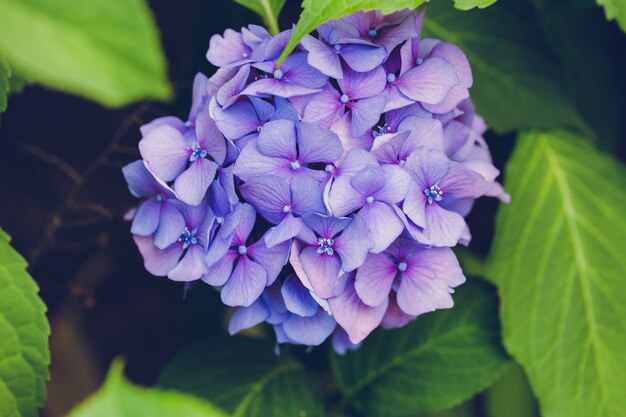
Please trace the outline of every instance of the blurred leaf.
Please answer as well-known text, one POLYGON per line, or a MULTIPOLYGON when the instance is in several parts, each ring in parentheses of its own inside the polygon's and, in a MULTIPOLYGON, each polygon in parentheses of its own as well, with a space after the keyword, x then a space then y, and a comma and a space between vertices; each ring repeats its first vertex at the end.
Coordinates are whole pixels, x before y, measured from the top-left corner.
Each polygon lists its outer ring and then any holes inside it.
POLYGON ((626 82, 623 76, 626 69, 618 58, 619 43, 624 41, 624 36, 615 26, 606 24, 601 12, 592 0, 584 0, 576 3, 571 0, 547 0, 541 6, 541 15, 543 29, 549 41, 562 64, 567 84, 582 115, 598 135, 600 148, 610 150, 621 140, 626 129, 626 107, 621 104, 626 96, 626 82))
POLYGON ((457 9, 462 10, 469 10, 476 7, 481 9, 489 6, 495 3, 498 0, 454 0, 454 5, 457 9))
POLYGON ((9 92, 12 94, 20 93, 29 82, 28 80, 18 75, 19 74, 12 73, 10 78, 9 79, 9 92))
POLYGON ((198 344, 180 353, 163 371, 158 386, 174 389, 208 399, 221 408, 236 417, 297 417, 301 416, 316 417, 323 415, 323 401, 320 396, 318 382, 315 375, 305 371, 299 363, 286 357, 277 357, 269 344, 241 337, 235 337, 224 339, 212 339, 198 344))
POLYGON ((465 275, 467 276, 480 277, 484 277, 485 263, 484 258, 476 254, 466 247, 458 246, 453 248, 459 262, 465 275))
POLYGON ((586 129, 571 100, 566 95, 559 66, 555 58, 547 47, 530 5, 510 0, 502 0, 489 9, 464 12, 456 11, 443 0, 430 3, 424 21, 424 36, 433 37, 454 43, 464 51, 471 63, 474 76, 474 85, 471 91, 471 96, 479 112, 496 131, 505 132, 521 128, 570 125, 586 129))
POLYGON ((454 308, 435 312, 421 317, 402 329, 390 331, 378 331, 369 337, 360 349, 342 356, 333 355, 332 362, 339 384, 347 399, 359 410, 369 417, 407 416, 447 408, 458 404, 491 385, 502 373, 506 367, 507 357, 500 344, 497 316, 497 299, 492 287, 481 281, 474 280, 458 288, 454 308))
POLYGON ((45 382, 48 378, 48 366, 50 362, 50 356, 48 348, 49 325, 45 315, 46 307, 37 294, 39 290, 35 282, 26 271, 27 266, 26 261, 9 245, 10 237, 0 229, 0 416, 33 417, 38 415, 38 409, 44 405, 46 397, 45 382))
POLYGON ((233 0, 237 3, 253 11, 262 17, 271 34, 277 34, 280 30, 278 23, 278 17, 284 5, 286 0, 233 0))
POLYGON ((522 368, 515 363, 512 362, 500 379, 491 387, 485 393, 486 408, 488 417, 539 417, 537 402, 533 395, 526 377, 522 368))
POLYGON ((7 107, 7 99, 8 93, 10 89, 10 82, 9 82, 11 74, 10 68, 7 61, 0 55, 0 113, 5 111, 7 107))
POLYGON ((626 31, 626 2, 623 0, 597 0, 598 4, 604 7, 607 20, 611 20, 616 19, 622 30, 626 31))
POLYGON ((156 416, 163 417, 227 417, 224 413, 209 403, 194 397, 176 392, 138 387, 126 381, 123 376, 123 363, 119 361, 114 361, 104 384, 99 391, 72 411, 68 417, 152 417, 156 416))
POLYGON ((0 54, 4 54, 14 70, 28 79, 56 89, 77 94, 110 106, 121 106, 136 100, 148 98, 167 99, 171 96, 171 89, 167 81, 165 60, 159 45, 158 33, 149 10, 144 0, 54 0, 0 0, 0 54))
POLYGON ((498 285, 502 298, 502 326, 505 346, 525 369, 545 417, 612 417, 623 415, 626 404, 626 304, 621 299, 626 268, 626 219, 623 214, 626 203, 626 169, 613 159, 596 151, 583 138, 561 131, 533 132, 522 135, 507 168, 505 188, 512 194, 512 204, 500 208, 494 245, 487 267, 487 276, 498 285))

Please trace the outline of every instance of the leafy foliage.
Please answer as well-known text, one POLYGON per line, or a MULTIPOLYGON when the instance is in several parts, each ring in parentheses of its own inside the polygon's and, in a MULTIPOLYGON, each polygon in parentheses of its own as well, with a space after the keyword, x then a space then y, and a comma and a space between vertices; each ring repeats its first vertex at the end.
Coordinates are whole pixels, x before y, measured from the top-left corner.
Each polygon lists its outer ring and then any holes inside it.
POLYGON ((502 297, 502 321, 505 346, 526 370, 545 417, 604 417, 621 415, 626 407, 626 318, 626 306, 620 298, 626 265, 624 237, 626 233, 624 210, 626 206, 626 173, 623 166, 595 150, 581 138, 562 131, 534 132, 522 135, 508 167, 506 187, 514 197, 510 206, 501 208, 498 218, 495 242, 486 273, 499 287, 502 297))
POLYGON ((370 336, 359 350, 348 353, 343 357, 333 355, 333 364, 339 383, 347 398, 367 416, 406 416, 449 407, 459 403, 487 387, 501 375, 507 363, 507 358, 500 345, 495 292, 486 284, 475 280, 460 287, 455 298, 456 304, 454 308, 424 316, 402 329, 391 331, 380 331, 370 336))
POLYGON ((145 98, 168 99, 172 91, 167 81, 165 61, 159 45, 158 34, 148 8, 143 0, 96 0, 87 2, 80 0, 60 0, 52 2, 43 0, 0 0, 0 54, 4 54, 13 69, 26 78, 49 87, 81 95, 109 106, 120 106, 136 100, 145 98))
POLYGON ((253 11, 262 17, 269 30, 273 35, 280 31, 277 20, 281 10, 284 5, 286 0, 233 0, 237 3, 253 11))
POLYGON ((311 416, 321 416, 323 404, 318 391, 318 384, 314 375, 305 371, 299 363, 286 357, 278 357, 274 354, 271 345, 240 337, 230 339, 208 340, 180 353, 164 370, 159 383, 163 388, 170 388, 189 393, 208 399, 215 404, 236 417, 255 417, 270 416, 274 417, 311 416))
POLYGON ((551 51, 546 46, 539 26, 535 24, 530 6, 513 0, 502 0, 489 9, 464 12, 456 11, 444 2, 431 2, 424 23, 424 35, 455 43, 464 51, 470 62, 474 76, 474 84, 471 94, 479 112, 496 131, 505 132, 515 129, 566 125, 584 127, 575 107, 566 94, 557 62, 551 51))
POLYGON ((188 395, 179 393, 138 387, 126 381, 123 376, 123 365, 121 361, 115 361, 112 365, 107 378, 102 388, 85 402, 72 411, 69 417, 151 417, 155 416, 168 417, 227 417, 224 413, 209 403, 188 395))
POLYGON ((7 105, 7 96, 10 89, 10 81, 11 72, 8 63, 4 58, 0 56, 0 112, 6 111, 7 105))
POLYGON ((26 271, 27 263, 9 244, 9 236, 0 229, 0 416, 30 417, 39 415, 37 409, 45 404, 45 382, 48 377, 48 367, 50 360, 48 345, 49 326, 45 315, 46 307, 37 295, 38 287, 26 271))
POLYGON ((598 4, 604 7, 606 16, 608 20, 616 19, 622 30, 626 31, 626 3, 622 0, 597 0, 598 4))
POLYGON ((469 10, 476 7, 481 9, 489 6, 495 3, 498 0, 454 0, 454 4, 457 9, 462 10, 469 10))

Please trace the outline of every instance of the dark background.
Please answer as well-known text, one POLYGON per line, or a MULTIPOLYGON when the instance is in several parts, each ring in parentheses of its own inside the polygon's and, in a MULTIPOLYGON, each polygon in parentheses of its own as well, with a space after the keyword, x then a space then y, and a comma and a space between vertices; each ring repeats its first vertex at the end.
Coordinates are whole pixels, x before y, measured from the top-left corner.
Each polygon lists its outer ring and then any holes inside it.
MULTIPOLYGON (((177 93, 175 101, 169 104, 139 103, 120 110, 107 109, 88 101, 34 86, 27 87, 21 94, 12 96, 0 128, 0 176, 3 180, 0 226, 12 236, 14 245, 30 263, 30 272, 38 282, 52 328, 51 345, 52 362, 47 405, 42 415, 49 417, 62 415, 99 386, 112 359, 121 355, 127 359, 127 373, 132 380, 145 384, 153 383, 164 365, 179 350, 196 340, 223 330, 227 312, 213 290, 201 283, 195 285, 183 300, 183 285, 152 276, 145 271, 123 216, 136 202, 128 192, 120 168, 139 157, 136 144, 140 138, 138 127, 153 118, 168 114, 186 117, 190 100, 191 81, 198 70, 210 75, 214 69, 204 59, 210 36, 231 27, 236 29, 251 22, 261 23, 256 15, 231 1, 219 0, 152 0, 151 4, 169 63, 170 78, 177 93)), ((492 235, 497 202, 486 199, 478 203, 469 220, 474 237, 470 250, 480 256, 486 256, 492 235)), ((487 134, 498 168, 502 167, 513 145, 513 138, 487 134)), ((281 27, 286 28, 296 21, 299 13, 299 1, 288 1, 282 14, 281 27)), ((310 354, 299 352, 312 367, 326 366, 326 349, 318 349, 310 354)))

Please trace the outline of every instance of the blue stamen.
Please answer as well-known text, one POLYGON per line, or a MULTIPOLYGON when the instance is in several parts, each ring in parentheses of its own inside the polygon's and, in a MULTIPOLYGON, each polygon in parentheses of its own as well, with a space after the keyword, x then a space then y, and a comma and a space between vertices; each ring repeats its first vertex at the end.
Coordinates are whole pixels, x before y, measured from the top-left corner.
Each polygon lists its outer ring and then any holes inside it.
POLYGON ((207 151, 201 148, 199 144, 198 143, 194 143, 194 145, 190 148, 193 151, 189 159, 190 162, 194 162, 196 160, 200 157, 204 158, 208 155, 207 151))
POLYGON ((370 29, 372 30, 369 30, 368 34, 371 39, 375 39, 377 36, 377 31, 374 29, 370 29))
POLYGON ((349 101, 349 97, 345 94, 343 94, 340 98, 341 102, 344 104, 345 104, 349 101))
POLYGON ((243 256, 244 255, 247 253, 247 247, 243 245, 239 245, 237 249, 238 253, 243 256))
POLYGON ((394 73, 391 73, 387 74, 387 81, 388 83, 392 83, 396 81, 396 75, 394 73))
POLYGON ((407 271, 406 270, 408 266, 406 262, 401 262, 397 264, 397 269, 401 272, 407 271))
POLYGON ((155 197, 158 202, 160 202, 164 201, 165 197, 161 194, 157 194, 156 197, 155 197))
POLYGON ((416 61, 416 65, 418 65, 418 66, 422 64, 424 62, 422 58, 417 58, 416 61))
POLYGON ((386 124, 382 126, 377 126, 379 130, 375 130, 372 132, 372 136, 375 138, 381 135, 383 135, 391 132, 391 128, 386 124))
POLYGON ((195 236, 197 232, 197 228, 190 231, 188 227, 185 227, 183 231, 178 239, 179 242, 183 242, 183 250, 188 248, 190 246, 198 243, 198 239, 195 236))
POLYGON ((284 75, 283 71, 279 69, 278 69, 274 71, 273 75, 275 79, 282 80, 282 79, 284 75))
POLYGON ((428 198, 427 197, 428 204, 432 205, 433 201, 435 201, 439 202, 443 200, 443 192, 440 187, 436 184, 434 185, 433 185, 429 188, 424 189, 424 193, 428 198))
POLYGON ((317 249, 317 253, 320 254, 325 253, 330 256, 334 255, 334 250, 332 247, 335 243, 334 239, 330 238, 326 239, 327 238, 318 238, 318 243, 320 247, 317 249))

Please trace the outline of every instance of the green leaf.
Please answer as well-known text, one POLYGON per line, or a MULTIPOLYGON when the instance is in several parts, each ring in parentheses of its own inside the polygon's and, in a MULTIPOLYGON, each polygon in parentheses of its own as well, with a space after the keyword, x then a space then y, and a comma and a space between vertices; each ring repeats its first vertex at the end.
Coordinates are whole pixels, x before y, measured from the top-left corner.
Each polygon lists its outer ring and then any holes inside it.
POLYGON ((80 95, 110 106, 121 106, 136 100, 149 98, 168 99, 171 95, 171 89, 167 80, 165 60, 160 48, 158 34, 148 7, 143 0, 0 0, 0 54, 4 54, 14 70, 25 78, 52 88, 80 95))
POLYGON ((10 237, 0 229, 0 416, 23 417, 34 417, 38 415, 38 409, 44 405, 46 397, 45 382, 49 378, 48 368, 50 357, 48 347, 49 325, 45 315, 46 307, 39 297, 37 285, 26 271, 27 263, 9 244, 10 237))
POLYGON ((511 206, 502 206, 498 218, 494 246, 487 266, 487 276, 498 285, 503 300, 501 314, 505 347, 525 369, 540 404, 543 417, 615 417, 623 415, 626 405, 626 307, 621 296, 624 287, 626 219, 623 212, 626 205, 626 171, 619 163, 597 151, 584 139, 563 131, 522 134, 507 169, 505 187, 512 196, 511 206))
POLYGON ((551 51, 545 47, 545 42, 531 6, 515 0, 502 0, 486 10, 474 10, 463 12, 454 9, 445 1, 437 1, 430 4, 424 20, 424 36, 436 38, 454 43, 465 52, 471 64, 474 77, 474 85, 470 92, 479 112, 496 131, 505 132, 521 128, 570 125, 586 130, 572 102, 566 94, 558 64, 551 51))
POLYGON ((321 24, 330 20, 339 18, 360 10, 364 11, 379 10, 386 14, 406 8, 415 8, 425 3, 428 0, 316 0, 303 0, 302 5, 303 11, 284 50, 279 58, 278 63, 282 62, 297 45, 304 36, 314 30, 321 24))
POLYGON ((7 98, 10 87, 9 81, 11 77, 11 73, 10 68, 7 61, 0 55, 0 113, 5 111, 7 107, 7 98))
POLYGON ((622 30, 626 31, 626 3, 622 0, 597 0, 597 4, 603 6, 605 10, 606 19, 611 20, 616 19, 622 30))
POLYGON ((539 417, 538 405, 530 387, 526 376, 522 368, 517 363, 511 363, 500 379, 484 393, 486 417, 539 417))
POLYGON ((241 337, 212 340, 200 343, 181 353, 167 366, 160 378, 159 386, 193 394, 209 400, 235 417, 295 417, 302 416, 317 417, 323 415, 323 401, 320 397, 318 382, 314 375, 304 370, 298 362, 283 356, 277 358, 271 345, 241 337))
POLYGON ((407 416, 447 408, 458 404, 491 385, 503 372, 507 363, 507 357, 500 344, 497 316, 497 298, 492 288, 484 282, 473 280, 458 289, 453 308, 422 316, 402 329, 390 331, 378 331, 369 337, 360 349, 342 356, 333 355, 332 361, 340 386, 346 397, 359 410, 369 417, 407 416))
POLYGON ((253 11, 262 17, 271 34, 277 34, 280 30, 278 23, 278 17, 284 5, 286 0, 233 0, 237 3, 253 11))
POLYGON ((76 408, 70 413, 69 417, 178 417, 227 417, 224 413, 209 403, 192 396, 170 391, 138 387, 126 381, 123 376, 123 362, 115 361, 112 365, 104 385, 99 391, 76 408))
POLYGON ((462 10, 469 10, 473 8, 485 8, 495 3, 498 0, 454 0, 454 5, 457 9, 462 10))

